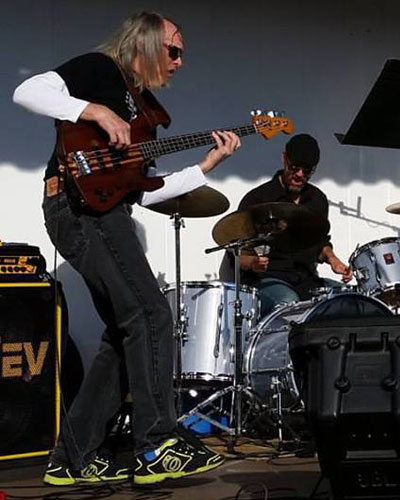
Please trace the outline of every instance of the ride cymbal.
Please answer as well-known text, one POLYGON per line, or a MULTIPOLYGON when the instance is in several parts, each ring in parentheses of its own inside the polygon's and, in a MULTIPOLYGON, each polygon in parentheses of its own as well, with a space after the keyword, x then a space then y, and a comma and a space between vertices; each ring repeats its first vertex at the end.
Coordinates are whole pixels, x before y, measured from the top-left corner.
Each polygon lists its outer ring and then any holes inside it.
POLYGON ((400 203, 389 204, 385 209, 386 211, 393 214, 400 214, 400 203))
POLYGON ((271 243, 275 248, 286 252, 295 251, 312 246, 323 241, 324 237, 329 233, 329 221, 317 213, 303 206, 288 202, 271 202, 250 207, 245 210, 233 212, 222 219, 214 226, 212 234, 215 241, 220 245, 224 245, 234 241, 257 237, 271 243))
POLYGON ((202 186, 188 193, 159 203, 147 206, 151 210, 168 215, 172 215, 177 213, 183 217, 206 217, 219 215, 227 211, 230 205, 229 200, 220 192, 208 186, 202 186))

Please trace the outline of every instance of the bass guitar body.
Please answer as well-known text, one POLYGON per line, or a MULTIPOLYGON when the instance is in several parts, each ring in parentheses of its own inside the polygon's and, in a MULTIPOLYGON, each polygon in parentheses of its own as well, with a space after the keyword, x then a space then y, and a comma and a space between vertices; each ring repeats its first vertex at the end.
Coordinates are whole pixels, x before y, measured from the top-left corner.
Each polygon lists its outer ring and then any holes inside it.
POLYGON ((66 169, 67 175, 72 178, 82 199, 83 204, 98 212, 105 212, 111 209, 129 194, 136 191, 153 191, 165 185, 162 177, 146 177, 146 166, 149 161, 141 151, 140 144, 154 140, 154 131, 150 129, 147 120, 140 114, 131 124, 131 134, 132 146, 124 150, 110 147, 108 143, 108 135, 94 123, 80 120, 76 123, 64 121, 58 126, 57 147, 57 152, 60 162, 66 169))

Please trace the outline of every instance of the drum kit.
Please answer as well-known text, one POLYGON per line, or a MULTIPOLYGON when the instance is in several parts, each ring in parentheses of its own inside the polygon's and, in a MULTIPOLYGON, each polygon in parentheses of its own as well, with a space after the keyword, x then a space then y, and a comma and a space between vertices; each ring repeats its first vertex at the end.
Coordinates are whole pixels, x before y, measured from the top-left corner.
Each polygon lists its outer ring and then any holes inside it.
MULTIPOLYGON (((293 323, 301 324, 316 318, 340 318, 376 315, 385 316, 395 314, 400 304, 400 238, 386 238, 357 247, 349 259, 358 287, 343 287, 338 290, 330 288, 319 289, 310 300, 287 304, 280 304, 267 316, 261 319, 257 289, 240 284, 240 256, 243 249, 265 245, 267 253, 270 245, 290 252, 316 244, 330 230, 328 221, 305 207, 289 203, 274 202, 257 205, 225 216, 213 227, 212 235, 218 246, 206 249, 206 253, 223 250, 233 255, 235 274, 234 282, 208 281, 181 281, 181 264, 180 231, 184 224, 183 217, 203 217, 219 215, 228 210, 229 202, 224 195, 209 187, 204 186, 187 194, 147 207, 157 212, 169 215, 175 228, 175 256, 176 282, 162 289, 173 311, 175 344, 174 363, 174 374, 179 422, 195 417, 225 431, 235 440, 247 430, 244 415, 244 398, 251 408, 268 413, 276 428, 279 442, 283 441, 284 417, 292 408, 302 408, 301 397, 295 379, 288 349, 288 339, 293 323), (205 396, 192 409, 183 408, 183 396, 190 391, 203 391, 205 396), (229 409, 221 402, 229 396, 229 409), (225 417, 217 418, 216 411, 225 417)), ((393 213, 400 213, 400 203, 386 208, 393 213)))

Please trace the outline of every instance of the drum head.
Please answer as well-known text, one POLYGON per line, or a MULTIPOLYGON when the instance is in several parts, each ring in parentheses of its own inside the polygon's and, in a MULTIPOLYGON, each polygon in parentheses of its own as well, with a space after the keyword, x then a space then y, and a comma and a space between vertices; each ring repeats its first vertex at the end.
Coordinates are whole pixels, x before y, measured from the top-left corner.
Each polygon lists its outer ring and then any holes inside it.
POLYGON ((318 320, 318 322, 326 320, 327 321, 334 319, 342 319, 364 317, 389 316, 393 314, 386 304, 374 298, 356 293, 339 293, 317 303, 305 316, 302 323, 318 320))
POLYGON ((283 408, 288 408, 294 405, 299 399, 298 390, 294 378, 291 359, 289 354, 288 337, 294 323, 299 324, 318 321, 318 323, 335 319, 364 318, 394 315, 385 304, 376 299, 356 293, 349 293, 345 292, 320 297, 313 300, 296 303, 279 307, 268 316, 262 319, 254 333, 247 347, 245 355, 245 377, 249 387, 264 404, 274 409, 277 390, 281 391, 283 408))

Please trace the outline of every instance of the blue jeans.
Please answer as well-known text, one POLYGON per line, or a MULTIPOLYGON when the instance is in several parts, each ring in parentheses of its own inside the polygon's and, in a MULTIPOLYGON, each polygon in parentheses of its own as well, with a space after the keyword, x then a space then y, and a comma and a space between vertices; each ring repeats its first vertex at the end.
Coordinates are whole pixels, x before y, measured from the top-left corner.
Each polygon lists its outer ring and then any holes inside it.
MULTIPOLYGON (((268 315, 277 304, 295 302, 301 300, 299 293, 297 292, 295 288, 285 281, 275 278, 264 278, 257 281, 255 285, 258 290, 261 304, 261 317, 268 315)), ((343 285, 342 283, 332 279, 326 278, 318 278, 321 282, 321 287, 325 287, 335 289, 335 288, 340 289, 343 285)))
POLYGON ((126 204, 120 204, 107 213, 97 216, 80 213, 72 209, 64 192, 56 196, 44 198, 43 207, 48 234, 60 253, 83 277, 91 293, 95 307, 106 326, 98 351, 79 392, 63 422, 60 438, 52 456, 52 461, 79 469, 88 463, 95 455, 105 438, 107 423, 115 415, 129 390, 133 400, 133 435, 137 452, 151 448, 170 435, 176 426, 173 386, 173 324, 170 306, 161 292, 136 235, 134 222, 131 217, 131 207, 126 204))
POLYGON ((258 290, 261 304, 261 317, 263 317, 270 313, 275 306, 280 303, 285 303, 296 302, 300 300, 298 293, 285 281, 274 278, 264 278, 257 281, 255 285, 258 290))

